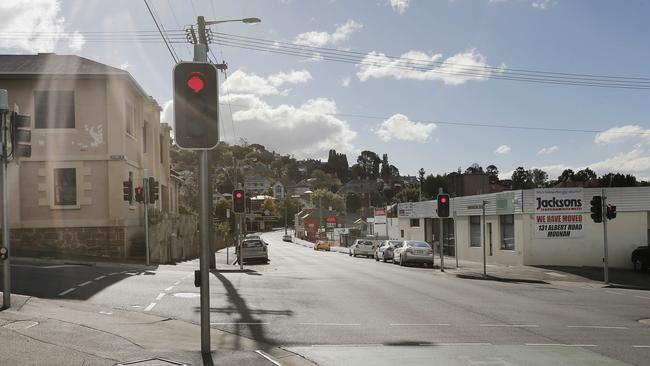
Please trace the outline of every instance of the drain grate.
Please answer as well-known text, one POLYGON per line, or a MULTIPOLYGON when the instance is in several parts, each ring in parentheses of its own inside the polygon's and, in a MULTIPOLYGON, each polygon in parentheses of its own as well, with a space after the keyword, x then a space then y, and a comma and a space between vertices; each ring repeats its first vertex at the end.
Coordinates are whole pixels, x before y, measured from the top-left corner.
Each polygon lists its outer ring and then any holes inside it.
POLYGON ((130 361, 117 363, 113 366, 168 366, 172 365, 181 366, 189 366, 191 365, 183 362, 174 361, 161 358, 152 358, 148 359, 144 359, 142 360, 130 361))

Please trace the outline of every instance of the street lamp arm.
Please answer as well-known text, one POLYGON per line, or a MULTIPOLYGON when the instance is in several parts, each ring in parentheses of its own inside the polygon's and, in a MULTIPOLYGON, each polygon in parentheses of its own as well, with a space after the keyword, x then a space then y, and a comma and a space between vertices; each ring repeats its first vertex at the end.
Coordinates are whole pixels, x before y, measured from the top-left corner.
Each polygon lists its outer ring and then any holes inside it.
POLYGON ((252 24, 261 22, 261 19, 257 18, 245 18, 241 19, 234 19, 226 20, 206 21, 205 24, 206 26, 213 25, 230 22, 243 22, 248 24, 252 24))

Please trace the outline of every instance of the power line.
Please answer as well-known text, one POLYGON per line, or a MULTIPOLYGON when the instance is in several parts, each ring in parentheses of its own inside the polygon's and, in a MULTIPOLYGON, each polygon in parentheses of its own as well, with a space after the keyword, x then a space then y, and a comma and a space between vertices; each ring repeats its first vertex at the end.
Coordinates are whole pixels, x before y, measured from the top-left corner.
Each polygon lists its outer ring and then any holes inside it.
POLYGON ((151 9, 147 1, 148 0, 144 0, 144 2, 156 26, 157 27, 161 37, 162 37, 164 42, 172 57, 175 63, 179 63, 173 51, 172 50, 171 46, 167 41, 151 9))

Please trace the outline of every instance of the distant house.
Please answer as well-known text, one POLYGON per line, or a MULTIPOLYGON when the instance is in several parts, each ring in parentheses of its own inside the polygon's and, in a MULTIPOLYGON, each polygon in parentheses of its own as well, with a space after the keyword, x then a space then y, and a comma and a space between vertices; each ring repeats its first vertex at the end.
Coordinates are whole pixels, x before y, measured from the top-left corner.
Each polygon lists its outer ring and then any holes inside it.
POLYGON ((272 185, 272 189, 273 195, 276 199, 284 199, 285 194, 285 190, 284 185, 280 182, 276 182, 272 185))
POLYGON ((259 194, 266 194, 269 190, 273 183, 271 179, 264 176, 255 175, 257 176, 250 176, 245 178, 244 187, 248 195, 259 194))
POLYGON ((378 192, 380 183, 375 180, 354 179, 349 181, 340 188, 337 193, 343 196, 347 195, 349 193, 365 194, 378 192))
POLYGON ((304 240, 315 241, 318 237, 319 227, 326 232, 321 232, 321 237, 326 237, 327 233, 332 233, 334 228, 338 227, 341 219, 337 212, 324 209, 303 209, 295 215, 295 228, 296 236, 304 240))
POLYGON ((490 193, 489 176, 485 173, 465 173, 461 174, 454 172, 447 175, 447 192, 452 195, 459 196, 479 195, 480 194, 490 193))

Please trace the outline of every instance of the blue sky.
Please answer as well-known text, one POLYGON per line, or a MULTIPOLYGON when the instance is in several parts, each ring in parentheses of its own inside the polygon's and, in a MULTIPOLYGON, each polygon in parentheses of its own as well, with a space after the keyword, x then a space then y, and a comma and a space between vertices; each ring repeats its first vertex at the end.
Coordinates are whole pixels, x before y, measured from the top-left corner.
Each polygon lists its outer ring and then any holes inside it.
MULTIPOLYGON (((517 82, 484 78, 480 80, 435 77, 421 73, 405 73, 395 69, 365 69, 358 65, 300 58, 214 45, 212 49, 219 60, 224 59, 229 63, 229 79, 222 88, 222 102, 232 104, 222 109, 221 137, 227 141, 249 140, 298 157, 326 157, 330 147, 347 153, 351 162, 363 148, 386 154, 402 173, 414 174, 421 167, 432 173, 449 172, 476 162, 484 166, 494 164, 505 174, 518 166, 543 168, 554 178, 564 169, 590 166, 598 172, 621 171, 650 179, 650 138, 643 134, 649 127, 649 90, 610 89, 517 82), (445 125, 435 121, 597 130, 608 131, 602 134, 534 131, 445 125), (376 116, 384 118, 356 118, 345 114, 376 116)), ((472 62, 479 66, 604 75, 650 77, 647 67, 650 2, 539 0, 370 0, 366 1, 288 0, 231 1, 221 0, 150 0, 167 30, 176 30, 195 22, 197 13, 212 19, 228 19, 257 16, 263 21, 255 26, 233 23, 212 27, 215 31, 274 40, 300 43, 366 53, 373 51, 390 55, 429 58, 441 61, 472 62)), ((163 120, 171 123, 171 71, 174 63, 163 43, 82 43, 84 32, 105 31, 156 30, 143 1, 101 1, 9 0, 0 5, 1 12, 18 13, 25 31, 51 28, 59 31, 83 33, 72 42, 63 36, 57 43, 0 42, 1 53, 33 53, 38 50, 73 53, 125 69, 164 107, 163 120), (28 26, 38 20, 39 27, 28 26)), ((183 60, 191 59, 191 48, 177 43, 173 47, 183 60)), ((17 28, 3 25, 0 32, 17 28)))

